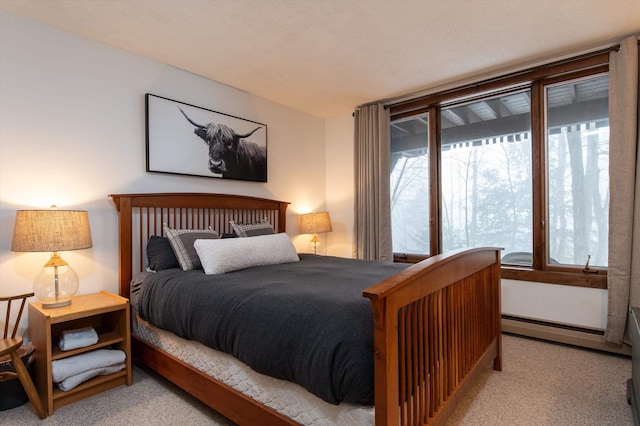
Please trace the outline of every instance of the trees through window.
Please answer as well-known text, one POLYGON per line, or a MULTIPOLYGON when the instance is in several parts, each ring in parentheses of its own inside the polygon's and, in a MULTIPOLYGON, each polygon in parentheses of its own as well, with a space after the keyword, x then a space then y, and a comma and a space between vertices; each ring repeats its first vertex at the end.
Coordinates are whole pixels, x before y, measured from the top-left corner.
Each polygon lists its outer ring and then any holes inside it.
POLYGON ((516 279, 546 280, 550 275, 536 276, 527 272, 589 273, 606 274, 608 250, 609 158, 608 78, 606 66, 590 67, 585 71, 580 63, 569 73, 566 66, 556 75, 551 71, 524 83, 502 87, 493 83, 492 90, 460 97, 458 93, 426 99, 414 112, 392 112, 391 129, 391 206, 393 249, 397 257, 417 260, 440 252, 464 247, 495 246, 503 248, 503 271, 510 269, 517 271, 516 279))

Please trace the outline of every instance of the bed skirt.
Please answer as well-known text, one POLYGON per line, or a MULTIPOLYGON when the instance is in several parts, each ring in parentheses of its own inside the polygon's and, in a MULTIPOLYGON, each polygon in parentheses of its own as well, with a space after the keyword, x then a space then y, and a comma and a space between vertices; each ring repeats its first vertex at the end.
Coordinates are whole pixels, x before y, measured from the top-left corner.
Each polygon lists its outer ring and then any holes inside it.
POLYGON ((206 374, 303 425, 318 426, 340 425, 351 426, 359 426, 374 425, 374 407, 361 407, 344 403, 337 405, 329 404, 296 384, 264 375, 253 370, 233 356, 210 348, 195 341, 183 339, 170 332, 155 327, 134 313, 133 324, 133 334, 150 344, 191 365, 206 374))

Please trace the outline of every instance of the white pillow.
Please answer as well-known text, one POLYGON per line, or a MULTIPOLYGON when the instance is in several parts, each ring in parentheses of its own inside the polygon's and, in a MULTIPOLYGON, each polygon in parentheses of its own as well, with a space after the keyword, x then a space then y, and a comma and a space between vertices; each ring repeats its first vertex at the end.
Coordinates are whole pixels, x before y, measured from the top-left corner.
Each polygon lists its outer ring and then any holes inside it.
POLYGON ((198 255, 203 268, 206 274, 220 274, 256 266, 268 265, 297 262, 299 258, 294 246, 286 233, 241 238, 196 240, 194 246, 198 255))

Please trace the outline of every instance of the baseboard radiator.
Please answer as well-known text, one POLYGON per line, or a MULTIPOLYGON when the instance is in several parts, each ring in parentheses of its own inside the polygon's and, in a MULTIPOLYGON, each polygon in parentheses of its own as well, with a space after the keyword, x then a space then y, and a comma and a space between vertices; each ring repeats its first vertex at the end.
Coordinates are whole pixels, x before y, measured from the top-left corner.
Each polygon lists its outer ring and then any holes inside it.
POLYGON ((506 333, 534 338, 591 349, 623 355, 631 356, 631 348, 627 345, 619 346, 606 342, 604 338, 604 331, 578 327, 535 320, 514 316, 502 315, 502 331, 506 333))

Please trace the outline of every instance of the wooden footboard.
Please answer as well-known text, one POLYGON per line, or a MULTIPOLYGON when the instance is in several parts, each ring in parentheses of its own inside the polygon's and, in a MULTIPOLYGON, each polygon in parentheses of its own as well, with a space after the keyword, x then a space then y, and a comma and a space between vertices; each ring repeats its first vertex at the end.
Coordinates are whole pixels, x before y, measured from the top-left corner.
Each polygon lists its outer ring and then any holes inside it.
MULTIPOLYGON (((500 251, 493 247, 448 253, 430 258, 366 290, 363 295, 370 299, 375 318, 374 344, 375 348, 375 426, 444 424, 475 375, 492 361, 495 369, 500 370, 501 347, 500 326, 500 251)), ((162 235, 164 225, 186 228, 201 228, 211 226, 220 232, 230 232, 228 220, 243 221, 267 220, 280 232, 285 232, 287 203, 259 198, 217 194, 170 193, 166 194, 126 194, 112 195, 119 216, 119 294, 129 298, 129 286, 133 275, 145 268, 145 243, 151 235, 162 235)), ((211 407, 240 425, 272 424, 295 425, 294 421, 243 395, 157 348, 133 337, 133 356, 211 407)))
POLYGON ((500 281, 500 249, 481 248, 447 253, 430 258, 366 290, 363 295, 369 298, 374 312, 375 389, 376 425, 421 425, 444 424, 474 377, 491 361, 495 370, 501 370, 500 281))

